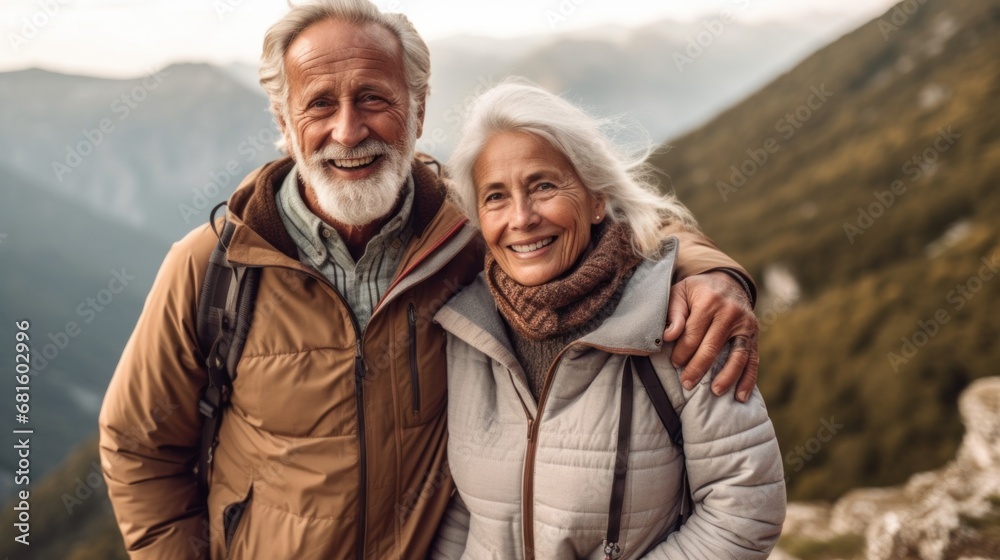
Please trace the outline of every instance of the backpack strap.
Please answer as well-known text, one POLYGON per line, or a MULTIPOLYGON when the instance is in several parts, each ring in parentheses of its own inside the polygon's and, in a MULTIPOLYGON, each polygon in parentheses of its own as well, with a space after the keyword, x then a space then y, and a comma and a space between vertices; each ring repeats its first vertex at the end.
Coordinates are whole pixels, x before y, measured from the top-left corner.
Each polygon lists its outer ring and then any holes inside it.
MULTIPOLYGON (((642 356, 635 359, 633 364, 644 387, 655 409, 671 439, 683 455, 683 437, 680 419, 676 411, 670 402, 666 393, 656 374, 649 356, 642 356)), ((681 475, 682 487, 682 499, 680 513, 674 530, 677 531, 692 511, 693 505, 686 473, 686 463, 682 460, 682 471, 681 475)))
POLYGON ((211 253, 198 304, 197 327, 199 346, 206 358, 208 382, 199 401, 199 411, 205 418, 202 429, 199 461, 197 469, 200 489, 207 491, 211 465, 223 411, 229 401, 238 363, 249 331, 259 281, 260 269, 230 265, 225 254, 236 226, 225 220, 221 233, 215 229, 215 213, 225 202, 213 208, 210 219, 219 241, 211 253))
POLYGON ((633 382, 631 370, 631 357, 629 357, 622 380, 620 413, 614 473, 609 509, 609 515, 607 535, 604 543, 605 560, 613 560, 618 558, 622 552, 619 545, 620 529, 625 490, 625 483, 630 447, 630 440, 633 411, 633 382))
MULTIPOLYGON (((648 356, 632 357, 628 356, 623 374, 619 426, 614 474, 610 504, 607 536, 604 542, 605 560, 614 560, 620 557, 622 553, 619 542, 631 434, 633 411, 633 370, 638 376, 672 442, 677 446, 683 457, 683 438, 679 417, 670 402, 648 356)), ((672 531, 678 531, 691 512, 691 498, 686 473, 686 465, 682 459, 682 499, 680 513, 672 531)))

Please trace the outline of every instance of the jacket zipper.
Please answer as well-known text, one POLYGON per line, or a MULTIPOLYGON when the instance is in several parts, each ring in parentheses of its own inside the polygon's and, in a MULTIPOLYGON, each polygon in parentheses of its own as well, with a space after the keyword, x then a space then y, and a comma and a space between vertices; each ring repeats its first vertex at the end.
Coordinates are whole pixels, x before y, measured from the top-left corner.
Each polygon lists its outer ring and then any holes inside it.
MULTIPOLYGON (((360 510, 359 515, 357 556, 358 560, 363 560, 364 556, 367 527, 367 458, 364 405, 364 381, 366 373, 364 362, 362 340, 359 335, 357 339, 355 366, 356 396, 356 402, 359 438, 360 460, 360 471, 359 494, 360 510)), ((357 330, 357 324, 352 311, 349 312, 357 330)))
POLYGON ((562 357, 571 345, 567 345, 555 357, 552 364, 547 372, 539 398, 534 419, 526 411, 528 424, 527 441, 522 488, 522 527, 524 546, 524 560, 531 560, 535 559, 533 523, 533 512, 534 474, 538 433, 544 408, 557 366, 562 357))
MULTIPOLYGON (((367 450, 365 430, 364 398, 363 384, 366 374, 363 351, 363 334, 356 316, 346 300, 329 280, 311 269, 305 270, 283 265, 267 265, 273 268, 280 268, 306 274, 329 286, 345 307, 351 320, 356 336, 355 374, 359 448, 359 508, 358 541, 356 549, 356 559, 364 560, 367 528, 367 450)), ((462 220, 449 231, 392 283, 383 296, 384 299, 400 281, 417 267, 423 260, 455 235, 468 220, 462 220)), ((382 306, 382 301, 373 311, 369 323, 382 306)), ((243 263, 233 263, 256 268, 266 268, 259 265, 250 265, 243 263)))
POLYGON ((417 338, 416 321, 417 317, 414 305, 410 303, 407 309, 409 330, 409 366, 411 379, 412 399, 412 407, 414 414, 419 414, 421 405, 417 357, 417 338))
POLYGON ((537 449, 535 442, 536 433, 534 429, 536 422, 529 417, 526 455, 523 475, 522 498, 522 527, 524 546, 524 560, 532 560, 534 556, 533 513, 533 496, 534 486, 533 482, 535 456, 537 449))
POLYGON ((553 383, 556 369, 565 352, 572 347, 590 347, 610 353, 627 353, 628 349, 606 347, 587 343, 583 344, 570 343, 557 354, 547 372, 539 398, 535 418, 532 417, 522 401, 527 419, 527 444, 523 474, 522 491, 522 532, 524 544, 524 560, 531 560, 535 559, 534 550, 533 511, 534 473, 537 450, 537 442, 541 419, 550 389, 553 383))

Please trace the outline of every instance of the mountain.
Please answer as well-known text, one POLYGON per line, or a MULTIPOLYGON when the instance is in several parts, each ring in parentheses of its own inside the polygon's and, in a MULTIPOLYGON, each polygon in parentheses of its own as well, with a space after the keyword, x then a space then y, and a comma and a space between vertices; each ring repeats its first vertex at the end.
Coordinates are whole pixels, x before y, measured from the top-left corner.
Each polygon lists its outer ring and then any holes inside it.
MULTIPOLYGON (((723 23, 718 17, 688 24, 665 20, 637 28, 614 26, 509 39, 488 38, 463 35, 429 42, 432 61, 431 88, 424 131, 417 148, 445 160, 458 138, 464 110, 477 94, 508 76, 522 76, 593 108, 599 114, 641 124, 655 141, 661 141, 700 124, 731 103, 736 102, 848 28, 850 22, 841 18, 817 17, 794 23, 765 23, 761 24, 723 23)), ((237 63, 226 68, 225 73, 257 92, 257 66, 237 63)), ((633 141, 639 138, 629 137, 621 140, 633 141)))
POLYGON ((0 163, 48 190, 66 195, 104 216, 124 224, 140 226, 162 240, 175 240, 206 219, 210 208, 227 197, 247 172, 276 157, 272 144, 278 137, 262 92, 252 90, 220 68, 202 64, 173 65, 132 80, 115 80, 63 75, 40 70, 29 70, 0 74, 0 118, 6 124, 0 136, 0 163))
MULTIPOLYGON (((13 411, 0 417, 0 424, 8 449, 15 444, 13 429, 32 428, 37 434, 31 449, 31 474, 38 479, 64 459, 66 452, 94 431, 101 400, 119 356, 132 329, 168 244, 130 227, 112 222, 58 193, 53 193, 0 165, 0 234, 0 259, 3 263, 0 302, 5 321, 0 326, 0 336, 12 343, 0 345, 0 361, 15 364, 15 321, 30 322, 31 366, 28 425, 15 424, 13 411)), ((0 501, 10 497, 17 459, 13 453, 0 457, 0 501)), ((13 398, 16 382, 12 371, 2 379, 2 391, 13 398)))
POLYGON ((1000 353, 996 340, 1000 330, 1000 221, 1000 113, 996 110, 1000 92, 1000 1, 927 1, 916 8, 906 2, 812 55, 792 70, 696 131, 676 139, 651 162, 665 173, 664 180, 692 210, 706 232, 765 284, 757 309, 762 324, 760 385, 784 451, 790 496, 795 499, 836 498, 853 487, 899 484, 916 471, 936 469, 955 454, 963 431, 954 405, 959 392, 974 379, 994 373, 1000 353), (776 271, 791 279, 799 298, 775 289, 776 271))
MULTIPOLYGON (((513 39, 487 39, 462 36, 429 43, 432 56, 431 96, 428 101, 427 120, 419 148, 440 157, 446 157, 457 139, 464 110, 476 95, 510 75, 525 77, 553 91, 566 95, 602 115, 640 124, 654 141, 661 141, 699 125, 725 107, 736 102, 835 37, 846 26, 843 20, 817 18, 791 24, 776 23, 748 24, 725 22, 717 17, 687 25, 667 20, 632 29, 610 26, 581 32, 565 32, 548 36, 513 39)), ((639 139, 625 136, 624 143, 639 139)))
MULTIPOLYGON (((221 68, 204 64, 175 64, 129 80, 72 76, 35 69, 0 74, 0 117, 6 125, 0 136, 0 163, 48 190, 66 195, 108 219, 143 228, 162 240, 175 240, 206 218, 210 208, 225 199, 246 173, 277 156, 272 144, 279 137, 254 67, 240 63, 221 68)), ((486 39, 462 36, 431 43, 433 74, 424 135, 417 147, 444 159, 455 142, 462 114, 472 95, 512 74, 524 76, 595 108, 601 114, 642 122, 654 139, 661 140, 689 128, 745 95, 828 40, 840 27, 838 22, 750 25, 716 22, 685 25, 662 21, 636 30, 615 27, 518 39, 486 39), (719 35, 701 48, 707 28, 719 35), (700 52, 687 63, 675 57, 690 57, 690 43, 700 52)))

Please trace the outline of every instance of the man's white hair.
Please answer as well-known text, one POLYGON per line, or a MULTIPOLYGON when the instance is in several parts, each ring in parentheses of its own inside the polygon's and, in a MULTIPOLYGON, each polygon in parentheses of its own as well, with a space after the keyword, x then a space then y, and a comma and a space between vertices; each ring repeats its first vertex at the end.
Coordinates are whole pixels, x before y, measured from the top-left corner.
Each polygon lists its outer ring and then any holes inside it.
POLYGON ((509 79, 479 96, 471 105, 464 122, 462 134, 449 162, 455 192, 464 211, 474 225, 479 226, 474 170, 475 162, 491 136, 499 132, 512 131, 526 132, 546 141, 567 157, 584 185, 592 194, 605 200, 607 216, 612 221, 628 223, 633 232, 633 247, 637 254, 651 259, 659 253, 663 237, 662 230, 666 224, 679 223, 693 229, 697 227, 694 217, 686 207, 672 195, 661 194, 652 180, 650 167, 645 163, 654 148, 650 145, 631 156, 614 146, 601 130, 603 123, 578 107, 556 95, 517 79, 509 79))
MULTIPOLYGON (((382 26, 394 34, 400 41, 403 53, 404 73, 408 86, 412 108, 421 108, 428 94, 430 71, 430 55, 427 45, 406 16, 398 13, 383 13, 370 0, 311 0, 297 5, 290 4, 290 10, 283 18, 269 28, 265 35, 259 70, 259 80, 269 99, 271 110, 275 117, 287 121, 288 83, 285 65, 285 55, 292 42, 307 28, 315 23, 329 19, 359 24, 372 23, 382 26)), ((279 150, 289 151, 283 136, 276 144, 279 150)))

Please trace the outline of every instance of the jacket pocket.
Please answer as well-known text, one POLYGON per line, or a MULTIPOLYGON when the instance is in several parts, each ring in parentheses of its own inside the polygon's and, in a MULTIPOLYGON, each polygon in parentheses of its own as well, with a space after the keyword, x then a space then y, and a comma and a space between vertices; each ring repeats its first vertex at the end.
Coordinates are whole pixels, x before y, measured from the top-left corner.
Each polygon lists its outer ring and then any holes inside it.
POLYGON ((228 558, 230 558, 234 543, 240 529, 247 523, 242 523, 252 500, 252 486, 244 500, 226 506, 223 512, 223 521, 224 539, 228 558))
POLYGON ((410 303, 407 310, 408 324, 408 357, 411 382, 412 396, 412 410, 415 415, 419 415, 421 405, 417 350, 417 316, 414 305, 410 303))
POLYGON ((401 302, 397 312, 394 333, 397 342, 394 346, 392 367, 399 389, 396 407, 404 427, 409 428, 443 420, 446 409, 447 393, 446 389, 447 377, 446 338, 439 325, 434 324, 427 314, 429 306, 422 304, 420 298, 409 302, 401 302))

